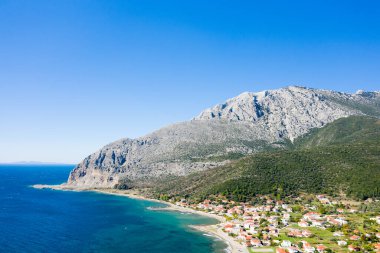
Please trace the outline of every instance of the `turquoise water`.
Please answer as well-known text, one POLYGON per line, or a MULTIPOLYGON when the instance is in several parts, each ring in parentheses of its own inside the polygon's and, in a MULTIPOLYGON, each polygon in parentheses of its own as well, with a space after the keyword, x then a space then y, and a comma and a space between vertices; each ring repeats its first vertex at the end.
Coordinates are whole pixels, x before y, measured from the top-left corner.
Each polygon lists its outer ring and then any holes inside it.
POLYGON ((191 214, 183 214, 176 212, 152 211, 146 207, 156 207, 162 204, 91 192, 76 192, 33 189, 29 186, 35 184, 57 184, 66 181, 69 172, 74 166, 10 166, 0 165, 0 252, 128 252, 223 252, 226 246, 223 242, 215 238, 205 236, 200 232, 188 228, 188 224, 214 224, 215 220, 191 214))

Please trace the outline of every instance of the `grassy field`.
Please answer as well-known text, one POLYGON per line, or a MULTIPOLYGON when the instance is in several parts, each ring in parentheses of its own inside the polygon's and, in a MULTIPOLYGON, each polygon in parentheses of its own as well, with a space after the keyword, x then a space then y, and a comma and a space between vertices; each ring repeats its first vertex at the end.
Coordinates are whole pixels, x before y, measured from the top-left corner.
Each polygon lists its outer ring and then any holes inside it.
POLYGON ((336 242, 331 240, 334 238, 334 237, 332 232, 314 227, 312 227, 302 228, 296 225, 292 225, 292 226, 283 229, 280 234, 279 237, 280 240, 287 240, 295 244, 297 244, 302 241, 306 241, 315 246, 315 245, 322 244, 329 248, 335 252, 348 252, 348 250, 340 247, 341 246, 338 246, 336 242), (300 238, 288 237, 286 234, 289 228, 304 229, 305 229, 313 233, 313 236, 309 238, 300 238))
POLYGON ((261 247, 259 248, 248 248, 248 251, 251 253, 264 253, 269 252, 267 253, 275 252, 275 249, 277 248, 273 247, 261 247))

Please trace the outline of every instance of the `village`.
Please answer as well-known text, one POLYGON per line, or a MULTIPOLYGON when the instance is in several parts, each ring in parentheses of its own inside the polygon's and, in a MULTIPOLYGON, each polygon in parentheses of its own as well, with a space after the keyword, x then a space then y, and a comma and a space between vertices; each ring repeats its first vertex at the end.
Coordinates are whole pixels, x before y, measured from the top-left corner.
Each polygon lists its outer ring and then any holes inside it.
POLYGON ((318 195, 306 200, 302 197, 295 197, 284 200, 276 200, 267 196, 260 196, 255 203, 244 203, 232 201, 220 196, 214 196, 197 203, 196 201, 183 199, 168 199, 175 205, 224 217, 225 221, 218 225, 221 230, 235 241, 245 246, 249 252, 264 252, 291 253, 302 252, 309 253, 320 252, 380 252, 380 214, 375 212, 366 212, 350 205, 338 202, 325 195, 318 195))

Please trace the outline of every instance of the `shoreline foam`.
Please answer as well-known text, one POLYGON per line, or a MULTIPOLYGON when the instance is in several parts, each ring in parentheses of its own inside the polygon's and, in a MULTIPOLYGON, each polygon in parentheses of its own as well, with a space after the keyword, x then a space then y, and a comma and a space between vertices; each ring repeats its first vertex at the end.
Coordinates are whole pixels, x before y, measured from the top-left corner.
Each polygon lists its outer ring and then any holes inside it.
POLYGON ((37 184, 32 186, 33 188, 38 189, 46 189, 68 191, 87 191, 119 196, 126 197, 134 199, 150 201, 165 204, 166 207, 155 208, 151 208, 151 210, 164 211, 172 211, 190 213, 199 215, 204 216, 215 219, 219 221, 219 223, 215 225, 190 225, 189 227, 193 229, 213 235, 213 236, 222 240, 228 245, 227 251, 233 253, 249 252, 243 245, 242 245, 237 242, 221 230, 220 223, 225 222, 224 218, 218 215, 195 210, 190 208, 182 207, 175 205, 171 203, 155 199, 147 198, 138 194, 137 192, 129 190, 106 189, 86 188, 81 188, 69 186, 65 184, 57 185, 49 185, 37 184))

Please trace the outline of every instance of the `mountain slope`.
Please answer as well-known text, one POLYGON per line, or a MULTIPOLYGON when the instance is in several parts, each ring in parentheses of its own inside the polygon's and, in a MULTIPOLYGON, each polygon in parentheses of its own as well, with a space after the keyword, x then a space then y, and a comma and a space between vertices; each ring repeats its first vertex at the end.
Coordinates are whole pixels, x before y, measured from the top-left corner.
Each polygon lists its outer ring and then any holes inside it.
POLYGON ((373 116, 380 116, 380 92, 362 92, 351 95, 351 94, 293 86, 281 89, 254 93, 247 92, 228 100, 224 103, 213 107, 202 112, 196 119, 217 120, 223 119, 231 121, 242 121, 251 122, 257 124, 263 124, 268 126, 268 132, 293 140, 298 137, 306 133, 312 128, 317 127, 321 127, 339 118, 357 114, 365 114, 373 116))
POLYGON ((352 116, 348 118, 341 119, 329 124, 323 128, 316 129, 306 136, 296 140, 294 149, 259 153, 221 167, 183 177, 170 180, 157 186, 154 191, 160 193, 185 196, 204 197, 210 194, 222 194, 236 200, 244 200, 257 194, 292 194, 301 192, 338 194, 344 192, 350 196, 364 199, 368 197, 380 197, 380 120, 376 118, 352 116))
POLYGON ((133 181, 146 180, 171 176, 180 176, 216 167, 228 163, 231 158, 272 149, 285 148, 290 142, 307 133, 312 129, 351 115, 361 115, 367 112, 376 115, 380 110, 378 104, 380 96, 378 92, 370 93, 350 94, 291 86, 286 88, 255 93, 244 93, 222 104, 206 110, 193 120, 169 126, 137 139, 123 139, 110 144, 84 159, 71 173, 67 182, 70 186, 81 187, 113 187, 121 180, 127 179, 133 181), (365 112, 359 108, 366 108, 365 112))
POLYGON ((299 149, 302 148, 310 148, 318 146, 337 145, 351 143, 356 143, 356 144, 365 142, 366 143, 377 142, 380 137, 379 127, 380 121, 375 118, 355 116, 351 116, 353 117, 339 119, 335 121, 331 124, 329 124, 322 128, 313 129, 307 134, 295 140, 294 147, 299 149))
POLYGON ((171 175, 185 175, 191 172, 198 171, 222 165, 223 161, 209 161, 199 158, 208 158, 212 156, 222 157, 237 153, 249 153, 266 149, 273 146, 281 147, 279 138, 268 136, 260 136, 266 131, 260 127, 245 122, 233 123, 221 121, 214 122, 202 121, 192 121, 177 124, 161 129, 146 136, 136 139, 123 139, 110 144, 84 159, 71 173, 68 182, 71 186, 86 187, 111 187, 117 183, 119 179, 126 178, 133 180, 143 180, 147 178, 171 175), (270 145, 274 142, 278 143, 270 145))

